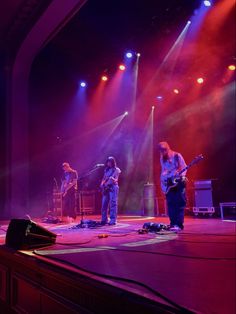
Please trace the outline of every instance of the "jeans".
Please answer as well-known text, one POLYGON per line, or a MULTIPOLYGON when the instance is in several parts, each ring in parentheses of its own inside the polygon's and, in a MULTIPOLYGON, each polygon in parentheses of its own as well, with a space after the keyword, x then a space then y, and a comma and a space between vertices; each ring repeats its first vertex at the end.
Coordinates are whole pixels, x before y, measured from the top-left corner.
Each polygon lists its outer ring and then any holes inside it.
POLYGON ((183 229, 184 217, 184 210, 186 206, 186 200, 185 187, 181 185, 180 186, 178 185, 177 187, 173 188, 167 193, 166 198, 167 202, 168 214, 170 219, 170 223, 172 226, 176 225, 183 229))
POLYGON ((103 223, 107 223, 108 219, 108 208, 110 204, 110 223, 116 223, 118 206, 118 195, 119 189, 118 185, 113 185, 110 190, 103 193, 102 202, 102 206, 101 211, 102 217, 101 222, 103 223))
POLYGON ((63 199, 63 215, 66 216, 73 217, 71 218, 76 219, 76 204, 75 193, 76 193, 75 189, 71 188, 67 193, 65 197, 63 199))

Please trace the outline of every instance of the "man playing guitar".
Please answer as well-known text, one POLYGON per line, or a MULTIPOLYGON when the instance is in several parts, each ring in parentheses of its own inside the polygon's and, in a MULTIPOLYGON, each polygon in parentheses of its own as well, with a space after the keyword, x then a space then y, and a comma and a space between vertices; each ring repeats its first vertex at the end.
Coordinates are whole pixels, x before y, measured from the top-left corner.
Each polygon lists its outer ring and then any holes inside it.
POLYGON ((159 142, 158 147, 160 152, 161 174, 161 184, 162 190, 165 194, 167 203, 168 213, 170 220, 170 230, 174 231, 178 231, 184 229, 184 211, 186 204, 185 184, 186 180, 186 171, 180 171, 186 168, 186 164, 182 155, 172 150, 167 142, 159 142), (175 178, 174 185, 172 178, 175 178), (180 176, 177 174, 181 172, 180 176))
POLYGON ((76 218, 76 211, 75 194, 77 190, 77 184, 78 176, 77 171, 71 168, 68 162, 63 162, 62 167, 64 171, 64 175, 62 180, 61 191, 63 199, 63 215, 66 216, 69 223, 73 222, 76 218))
POLYGON ((118 202, 118 194, 119 190, 118 181, 119 175, 122 171, 116 166, 116 162, 114 157, 108 157, 108 158, 105 164, 105 169, 103 178, 100 185, 101 188, 103 193, 102 202, 101 215, 102 213, 101 224, 104 225, 108 223, 108 219, 107 217, 109 204, 110 206, 110 220, 109 225, 115 225, 116 223, 117 216, 118 202))

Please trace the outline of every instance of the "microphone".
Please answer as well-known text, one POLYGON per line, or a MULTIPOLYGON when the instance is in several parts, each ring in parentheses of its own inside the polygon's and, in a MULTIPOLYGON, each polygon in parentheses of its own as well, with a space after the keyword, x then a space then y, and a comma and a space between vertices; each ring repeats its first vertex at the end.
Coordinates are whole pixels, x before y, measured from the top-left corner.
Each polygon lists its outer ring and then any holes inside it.
POLYGON ((96 164, 95 167, 104 167, 106 165, 104 164, 96 164))

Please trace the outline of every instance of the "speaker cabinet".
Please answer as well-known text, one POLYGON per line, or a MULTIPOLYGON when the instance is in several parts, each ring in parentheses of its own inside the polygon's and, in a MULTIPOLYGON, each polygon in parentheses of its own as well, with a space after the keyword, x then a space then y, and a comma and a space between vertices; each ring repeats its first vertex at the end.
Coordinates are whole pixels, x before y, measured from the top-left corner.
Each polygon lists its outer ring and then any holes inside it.
POLYGON ((7 230, 5 244, 9 247, 15 249, 26 249, 24 250, 31 249, 51 245, 55 243, 56 239, 56 234, 50 231, 30 220, 22 219, 12 219, 10 222, 7 230))
POLYGON ((200 180, 194 182, 195 192, 195 207, 213 207, 212 188, 212 184, 211 180, 200 180))

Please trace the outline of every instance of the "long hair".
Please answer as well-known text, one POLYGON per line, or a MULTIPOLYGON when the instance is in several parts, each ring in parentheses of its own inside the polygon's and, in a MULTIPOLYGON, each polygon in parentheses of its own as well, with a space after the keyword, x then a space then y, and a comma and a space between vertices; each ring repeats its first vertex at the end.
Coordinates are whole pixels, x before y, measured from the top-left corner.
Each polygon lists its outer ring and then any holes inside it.
POLYGON ((168 143, 163 141, 164 142, 159 142, 158 144, 158 148, 160 152, 161 156, 161 157, 164 162, 167 161, 168 157, 169 156, 163 155, 163 152, 164 150, 169 151, 171 150, 169 145, 168 143))
POLYGON ((107 158, 106 163, 105 164, 107 168, 108 166, 108 162, 111 162, 112 168, 115 168, 116 166, 116 161, 114 157, 111 156, 107 158))

